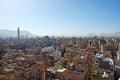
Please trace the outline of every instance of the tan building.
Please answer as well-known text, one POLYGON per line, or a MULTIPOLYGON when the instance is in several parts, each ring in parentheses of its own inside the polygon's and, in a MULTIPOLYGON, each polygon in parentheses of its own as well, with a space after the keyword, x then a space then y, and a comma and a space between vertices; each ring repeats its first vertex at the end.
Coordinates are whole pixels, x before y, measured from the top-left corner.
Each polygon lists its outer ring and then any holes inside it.
POLYGON ((45 74, 44 67, 45 69, 44 64, 43 62, 28 61, 23 61, 25 62, 20 62, 15 66, 14 71, 14 80, 36 80, 40 79, 41 80, 45 80, 45 74))
POLYGON ((87 63, 86 50, 81 50, 76 57, 74 57, 73 61, 73 65, 72 64, 72 63, 69 65, 74 67, 70 68, 68 71, 68 79, 73 80, 85 80, 87 76, 88 69, 87 68, 87 63))
POLYGON ((65 68, 61 69, 56 70, 56 77, 60 80, 68 80, 67 77, 67 69, 65 68))

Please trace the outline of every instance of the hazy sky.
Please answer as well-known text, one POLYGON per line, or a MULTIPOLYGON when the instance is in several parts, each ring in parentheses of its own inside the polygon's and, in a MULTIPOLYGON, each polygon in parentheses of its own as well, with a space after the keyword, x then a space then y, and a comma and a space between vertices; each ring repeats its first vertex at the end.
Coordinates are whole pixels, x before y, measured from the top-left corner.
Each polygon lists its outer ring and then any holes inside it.
POLYGON ((69 36, 78 35, 83 35, 89 33, 96 33, 94 34, 104 33, 119 32, 120 30, 120 0, 0 0, 0 29, 5 29, 16 30, 18 26, 19 26, 21 30, 26 30, 38 35, 65 35, 69 36))

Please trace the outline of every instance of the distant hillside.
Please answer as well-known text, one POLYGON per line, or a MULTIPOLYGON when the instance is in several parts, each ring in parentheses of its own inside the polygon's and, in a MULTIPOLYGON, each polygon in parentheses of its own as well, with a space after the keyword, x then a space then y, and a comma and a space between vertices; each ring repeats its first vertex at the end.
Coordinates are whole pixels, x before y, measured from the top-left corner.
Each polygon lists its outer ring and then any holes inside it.
POLYGON ((100 37, 104 36, 105 37, 120 37, 120 32, 116 32, 112 33, 105 33, 97 34, 93 34, 91 33, 86 36, 88 37, 92 37, 96 36, 100 37))
POLYGON ((120 32, 117 32, 113 33, 109 33, 108 36, 111 36, 120 37, 120 32))
MULTIPOLYGON (((3 29, 5 30, 0 30, 0 37, 4 38, 9 37, 17 37, 18 33, 17 35, 17 31, 9 30, 3 29)), ((35 37, 37 36, 27 31, 20 31, 20 36, 22 37, 26 37, 27 34, 29 39, 31 37, 35 37)))

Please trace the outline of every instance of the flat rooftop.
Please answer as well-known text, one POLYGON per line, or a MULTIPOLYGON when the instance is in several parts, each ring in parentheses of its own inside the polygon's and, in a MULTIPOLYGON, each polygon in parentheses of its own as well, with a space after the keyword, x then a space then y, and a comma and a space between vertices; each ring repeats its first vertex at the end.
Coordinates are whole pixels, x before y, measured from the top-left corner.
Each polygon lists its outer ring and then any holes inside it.
POLYGON ((36 62, 34 61, 28 61, 26 62, 21 62, 17 64, 17 66, 25 68, 29 68, 36 64, 36 62))
POLYGON ((58 72, 63 72, 68 69, 64 68, 62 69, 55 70, 58 72))

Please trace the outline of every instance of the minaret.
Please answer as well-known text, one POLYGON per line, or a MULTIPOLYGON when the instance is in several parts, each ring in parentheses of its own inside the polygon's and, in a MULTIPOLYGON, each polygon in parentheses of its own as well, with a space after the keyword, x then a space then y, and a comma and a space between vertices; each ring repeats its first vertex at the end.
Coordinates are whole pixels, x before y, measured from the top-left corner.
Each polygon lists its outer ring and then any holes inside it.
POLYGON ((91 45, 90 43, 92 42, 88 41, 88 47, 92 46, 91 45))
POLYGON ((105 51, 104 50, 103 47, 103 43, 101 46, 101 52, 105 51))
POLYGON ((17 31, 18 37, 18 43, 20 43, 20 31, 19 26, 17 31))
POLYGON ((99 39, 98 43, 99 45, 99 50, 101 47, 101 43, 99 39))
POLYGON ((26 39, 28 39, 28 34, 26 34, 26 39))

